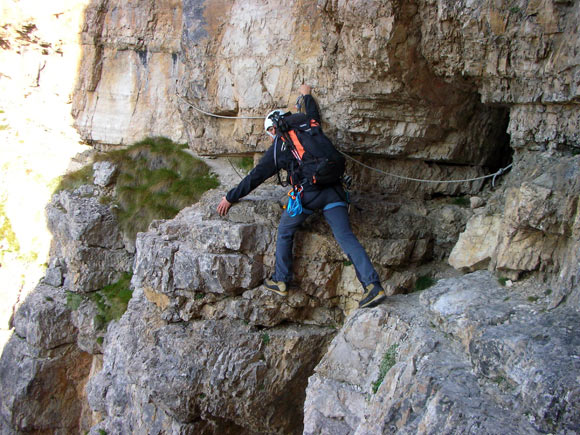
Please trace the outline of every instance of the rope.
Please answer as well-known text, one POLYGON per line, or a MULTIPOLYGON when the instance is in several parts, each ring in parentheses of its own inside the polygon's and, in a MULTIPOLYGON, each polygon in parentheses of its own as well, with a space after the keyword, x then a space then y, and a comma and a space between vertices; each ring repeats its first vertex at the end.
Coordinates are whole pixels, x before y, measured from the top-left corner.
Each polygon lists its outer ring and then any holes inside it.
POLYGON ((237 170, 231 161, 229 157, 227 159, 230 165, 234 171, 242 181, 243 178, 237 170))
MULTIPOLYGON (((342 155, 359 165, 368 169, 385 175, 404 180, 417 182, 430 183, 463 183, 481 180, 493 177, 492 183, 492 187, 495 187, 495 181, 497 177, 502 175, 514 165, 510 164, 494 173, 487 175, 468 179, 456 180, 437 180, 421 179, 402 176, 386 172, 376 168, 367 165, 357 160, 340 150, 338 150, 342 155)), ((219 115, 205 111, 195 106, 178 94, 176 94, 178 98, 197 111, 205 115, 217 118, 230 119, 263 119, 263 116, 256 117, 254 116, 229 116, 219 115)))
POLYGON ((180 95, 176 94, 178 98, 179 98, 189 106, 199 112, 205 115, 217 118, 230 119, 262 119, 265 117, 261 116, 230 116, 220 115, 205 111, 195 106, 188 101, 180 95))
POLYGON ((411 181, 429 183, 460 183, 476 181, 485 179, 493 177, 492 186, 495 187, 495 182, 496 178, 511 168, 513 164, 509 164, 509 165, 505 167, 500 169, 495 173, 484 176, 477 177, 469 179, 455 180, 436 180, 420 179, 402 176, 386 172, 376 168, 367 165, 355 159, 342 151, 338 150, 344 156, 354 162, 366 168, 385 175, 404 180, 411 181))

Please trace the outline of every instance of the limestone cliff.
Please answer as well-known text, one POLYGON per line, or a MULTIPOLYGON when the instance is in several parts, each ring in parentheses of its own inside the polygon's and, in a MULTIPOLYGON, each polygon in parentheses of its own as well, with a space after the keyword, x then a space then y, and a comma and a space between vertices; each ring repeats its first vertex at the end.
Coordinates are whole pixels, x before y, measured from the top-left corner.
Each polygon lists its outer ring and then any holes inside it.
POLYGON ((349 161, 354 181, 352 225, 379 271, 390 296, 382 306, 367 310, 355 310, 360 291, 352 266, 344 258, 320 216, 314 216, 295 240, 296 276, 287 301, 266 292, 259 284, 272 270, 276 227, 285 191, 269 183, 232 208, 226 220, 218 216, 214 208, 228 186, 207 193, 199 203, 182 210, 175 219, 155 222, 130 247, 118 232, 111 211, 99 201, 105 189, 97 183, 56 195, 46 209, 56 239, 47 276, 14 317, 15 334, 0 360, 2 432, 88 430, 92 433, 360 433, 574 433, 580 431, 580 342, 575 331, 579 318, 580 194, 578 78, 580 70, 579 2, 571 0, 474 1, 420 0, 410 1, 332 0, 281 2, 245 0, 124 1, 93 0, 87 9, 83 40, 84 55, 73 103, 77 126, 85 140, 99 149, 117 146, 154 134, 187 141, 193 153, 214 157, 259 153, 267 147, 261 120, 213 118, 197 110, 234 117, 260 116, 275 107, 293 107, 296 88, 305 81, 313 85, 326 130, 341 150, 383 174, 349 161), (126 313, 103 330, 95 321, 95 305, 87 300, 73 307, 71 295, 90 294, 131 268, 133 296, 126 313), (417 293, 415 283, 426 275, 438 283, 417 293), (23 357, 26 376, 15 382, 15 361, 23 357), (510 170, 496 178, 481 178, 511 164, 510 170), (470 196, 471 208, 452 200, 470 196), (46 390, 59 391, 48 400, 46 390))

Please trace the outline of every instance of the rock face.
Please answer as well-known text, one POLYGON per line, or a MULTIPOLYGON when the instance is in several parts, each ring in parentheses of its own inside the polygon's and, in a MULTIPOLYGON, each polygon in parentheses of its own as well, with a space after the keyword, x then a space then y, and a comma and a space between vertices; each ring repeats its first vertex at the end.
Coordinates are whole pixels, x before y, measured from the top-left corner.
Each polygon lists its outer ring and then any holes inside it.
POLYGON ((107 417, 91 431, 96 434, 98 429, 111 433, 301 433, 302 408, 307 376, 319 359, 334 330, 313 326, 284 326, 263 332, 240 320, 200 320, 183 323, 168 323, 161 321, 160 311, 138 290, 122 320, 107 337, 103 368, 90 382, 87 388, 89 403, 92 409, 107 417))
POLYGON ((62 276, 64 282, 52 282, 58 286, 63 285, 67 290, 80 293, 95 291, 119 279, 121 273, 131 271, 133 257, 125 248, 122 235, 115 218, 109 207, 99 203, 99 191, 91 186, 85 186, 73 192, 65 191, 54 196, 47 209, 48 224, 57 241, 52 245, 52 256, 60 261, 49 269, 49 276, 62 276))
POLYGON ((402 433, 573 433, 579 430, 578 400, 580 389, 577 376, 580 365, 577 355, 580 342, 571 325, 578 321, 578 312, 568 307, 545 311, 549 299, 542 294, 543 285, 533 290, 518 286, 509 290, 498 285, 497 280, 487 272, 476 272, 458 279, 444 280, 423 293, 389 298, 389 303, 372 310, 359 311, 347 321, 309 380, 305 410, 305 434, 402 433), (524 297, 531 292, 539 292, 539 298, 532 304, 524 297), (385 356, 392 354, 390 364, 384 366, 385 356))
MULTIPOLYGON (((149 231, 138 237, 133 285, 144 290, 146 296, 163 310, 163 317, 169 321, 188 321, 199 317, 213 318, 225 315, 263 326, 273 326, 287 320, 334 324, 355 307, 361 293, 361 287, 355 277, 354 270, 331 235, 321 215, 313 215, 304 231, 297 234, 295 244, 295 289, 288 305, 275 303, 277 299, 255 290, 274 268, 276 228, 282 210, 282 202, 287 195, 284 189, 266 185, 233 208, 225 221, 217 215, 215 208, 221 197, 221 192, 208 193, 195 207, 182 210, 173 220, 152 225, 149 231)), ((418 204, 384 203, 371 214, 372 203, 362 198, 356 202, 361 211, 352 211, 352 224, 391 291, 409 286, 400 270, 430 260, 434 254, 449 255, 446 240, 433 229, 424 215, 440 216, 439 222, 449 224, 448 232, 458 234, 469 215, 463 208, 450 206, 428 211, 418 204), (388 223, 382 218, 389 215, 388 223)))
POLYGON ((0 361, 2 432, 83 430, 112 433, 464 433, 574 433, 580 431, 579 341, 574 332, 579 320, 580 208, 578 73, 580 3, 575 1, 529 0, 518 2, 459 0, 293 2, 198 0, 170 2, 92 0, 83 34, 84 57, 72 108, 81 134, 98 148, 121 145, 153 134, 186 141, 195 153, 214 156, 257 153, 268 147, 261 120, 210 118, 197 108, 222 116, 259 116, 278 106, 292 108, 297 87, 309 82, 323 113, 324 128, 340 148, 381 173, 348 161, 355 183, 351 216, 353 229, 370 254, 390 298, 377 308, 359 311, 360 285, 320 215, 312 216, 295 240, 295 277, 286 301, 259 286, 272 271, 276 228, 286 191, 270 184, 259 188, 221 219, 214 210, 226 187, 213 191, 169 221, 154 222, 131 248, 122 238, 110 210, 97 199, 115 177, 111 167, 99 164, 95 184, 55 195, 47 211, 55 240, 45 281, 14 316, 14 334, 0 361), (95 306, 86 301, 71 307, 71 296, 89 295, 131 269, 134 296, 125 315, 102 331, 95 325, 95 306), (425 292, 412 292, 425 276, 440 281, 425 292), (46 390, 58 390, 58 399, 47 404, 46 390), (507 174, 481 178, 511 164, 507 174), (24 366, 12 364, 24 355, 24 366), (25 366, 23 378, 14 375, 25 366))
POLYGON ((0 385, 2 393, 0 429, 1 433, 47 432, 56 433, 74 433, 80 431, 80 417, 84 406, 84 387, 88 377, 92 358, 76 346, 77 329, 73 325, 71 310, 66 307, 66 296, 63 289, 40 284, 19 309, 14 318, 15 332, 3 351, 0 361, 0 385))
POLYGON ((499 210, 492 205, 479 210, 469 223, 450 256, 450 262, 454 267, 474 270, 488 266, 504 276, 516 279, 524 274, 539 273, 549 282, 554 290, 552 306, 558 305, 564 298, 569 297, 575 301, 579 300, 577 279, 578 273, 578 242, 580 238, 578 219, 580 189, 578 181, 580 177, 578 155, 558 158, 545 154, 538 155, 524 155, 516 169, 517 173, 506 185, 503 209, 499 210))
POLYGON ((73 104, 73 115, 76 119, 76 125, 86 141, 96 144, 130 144, 148 136, 165 136, 182 143, 185 137, 175 98, 175 83, 180 78, 181 67, 178 61, 182 24, 181 1, 143 1, 128 3, 123 1, 107 2, 91 2, 86 11, 86 22, 81 34, 83 53, 73 104))

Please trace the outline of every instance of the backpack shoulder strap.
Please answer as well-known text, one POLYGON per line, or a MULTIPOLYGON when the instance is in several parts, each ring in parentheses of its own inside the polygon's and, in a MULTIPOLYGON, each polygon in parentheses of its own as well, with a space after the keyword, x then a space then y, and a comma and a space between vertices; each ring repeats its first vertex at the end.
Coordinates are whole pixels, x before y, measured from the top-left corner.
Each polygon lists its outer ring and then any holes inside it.
POLYGON ((292 129, 293 130, 289 130, 288 134, 293 144, 297 154, 298 154, 299 160, 302 160, 305 153, 305 150, 302 144, 298 138, 296 131, 292 129))

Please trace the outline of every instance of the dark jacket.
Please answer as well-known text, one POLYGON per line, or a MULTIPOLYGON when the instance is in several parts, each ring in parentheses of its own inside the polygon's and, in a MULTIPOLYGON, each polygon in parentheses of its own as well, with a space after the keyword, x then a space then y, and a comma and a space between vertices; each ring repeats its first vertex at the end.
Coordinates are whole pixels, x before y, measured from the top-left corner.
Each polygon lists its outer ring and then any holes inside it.
MULTIPOLYGON (((282 151, 282 142, 279 138, 266 152, 259 162, 252 170, 238 185, 227 193, 226 198, 230 203, 236 202, 243 197, 247 195, 266 180, 276 174, 277 170, 276 166, 280 169, 289 170, 295 162, 294 158, 288 148, 282 151)), ((304 191, 302 199, 303 206, 312 210, 324 208, 327 204, 344 201, 345 195, 343 190, 340 184, 322 188, 309 184, 304 186, 304 191)), ((310 95, 305 95, 303 102, 308 117, 320 123, 320 115, 314 98, 310 95)))

